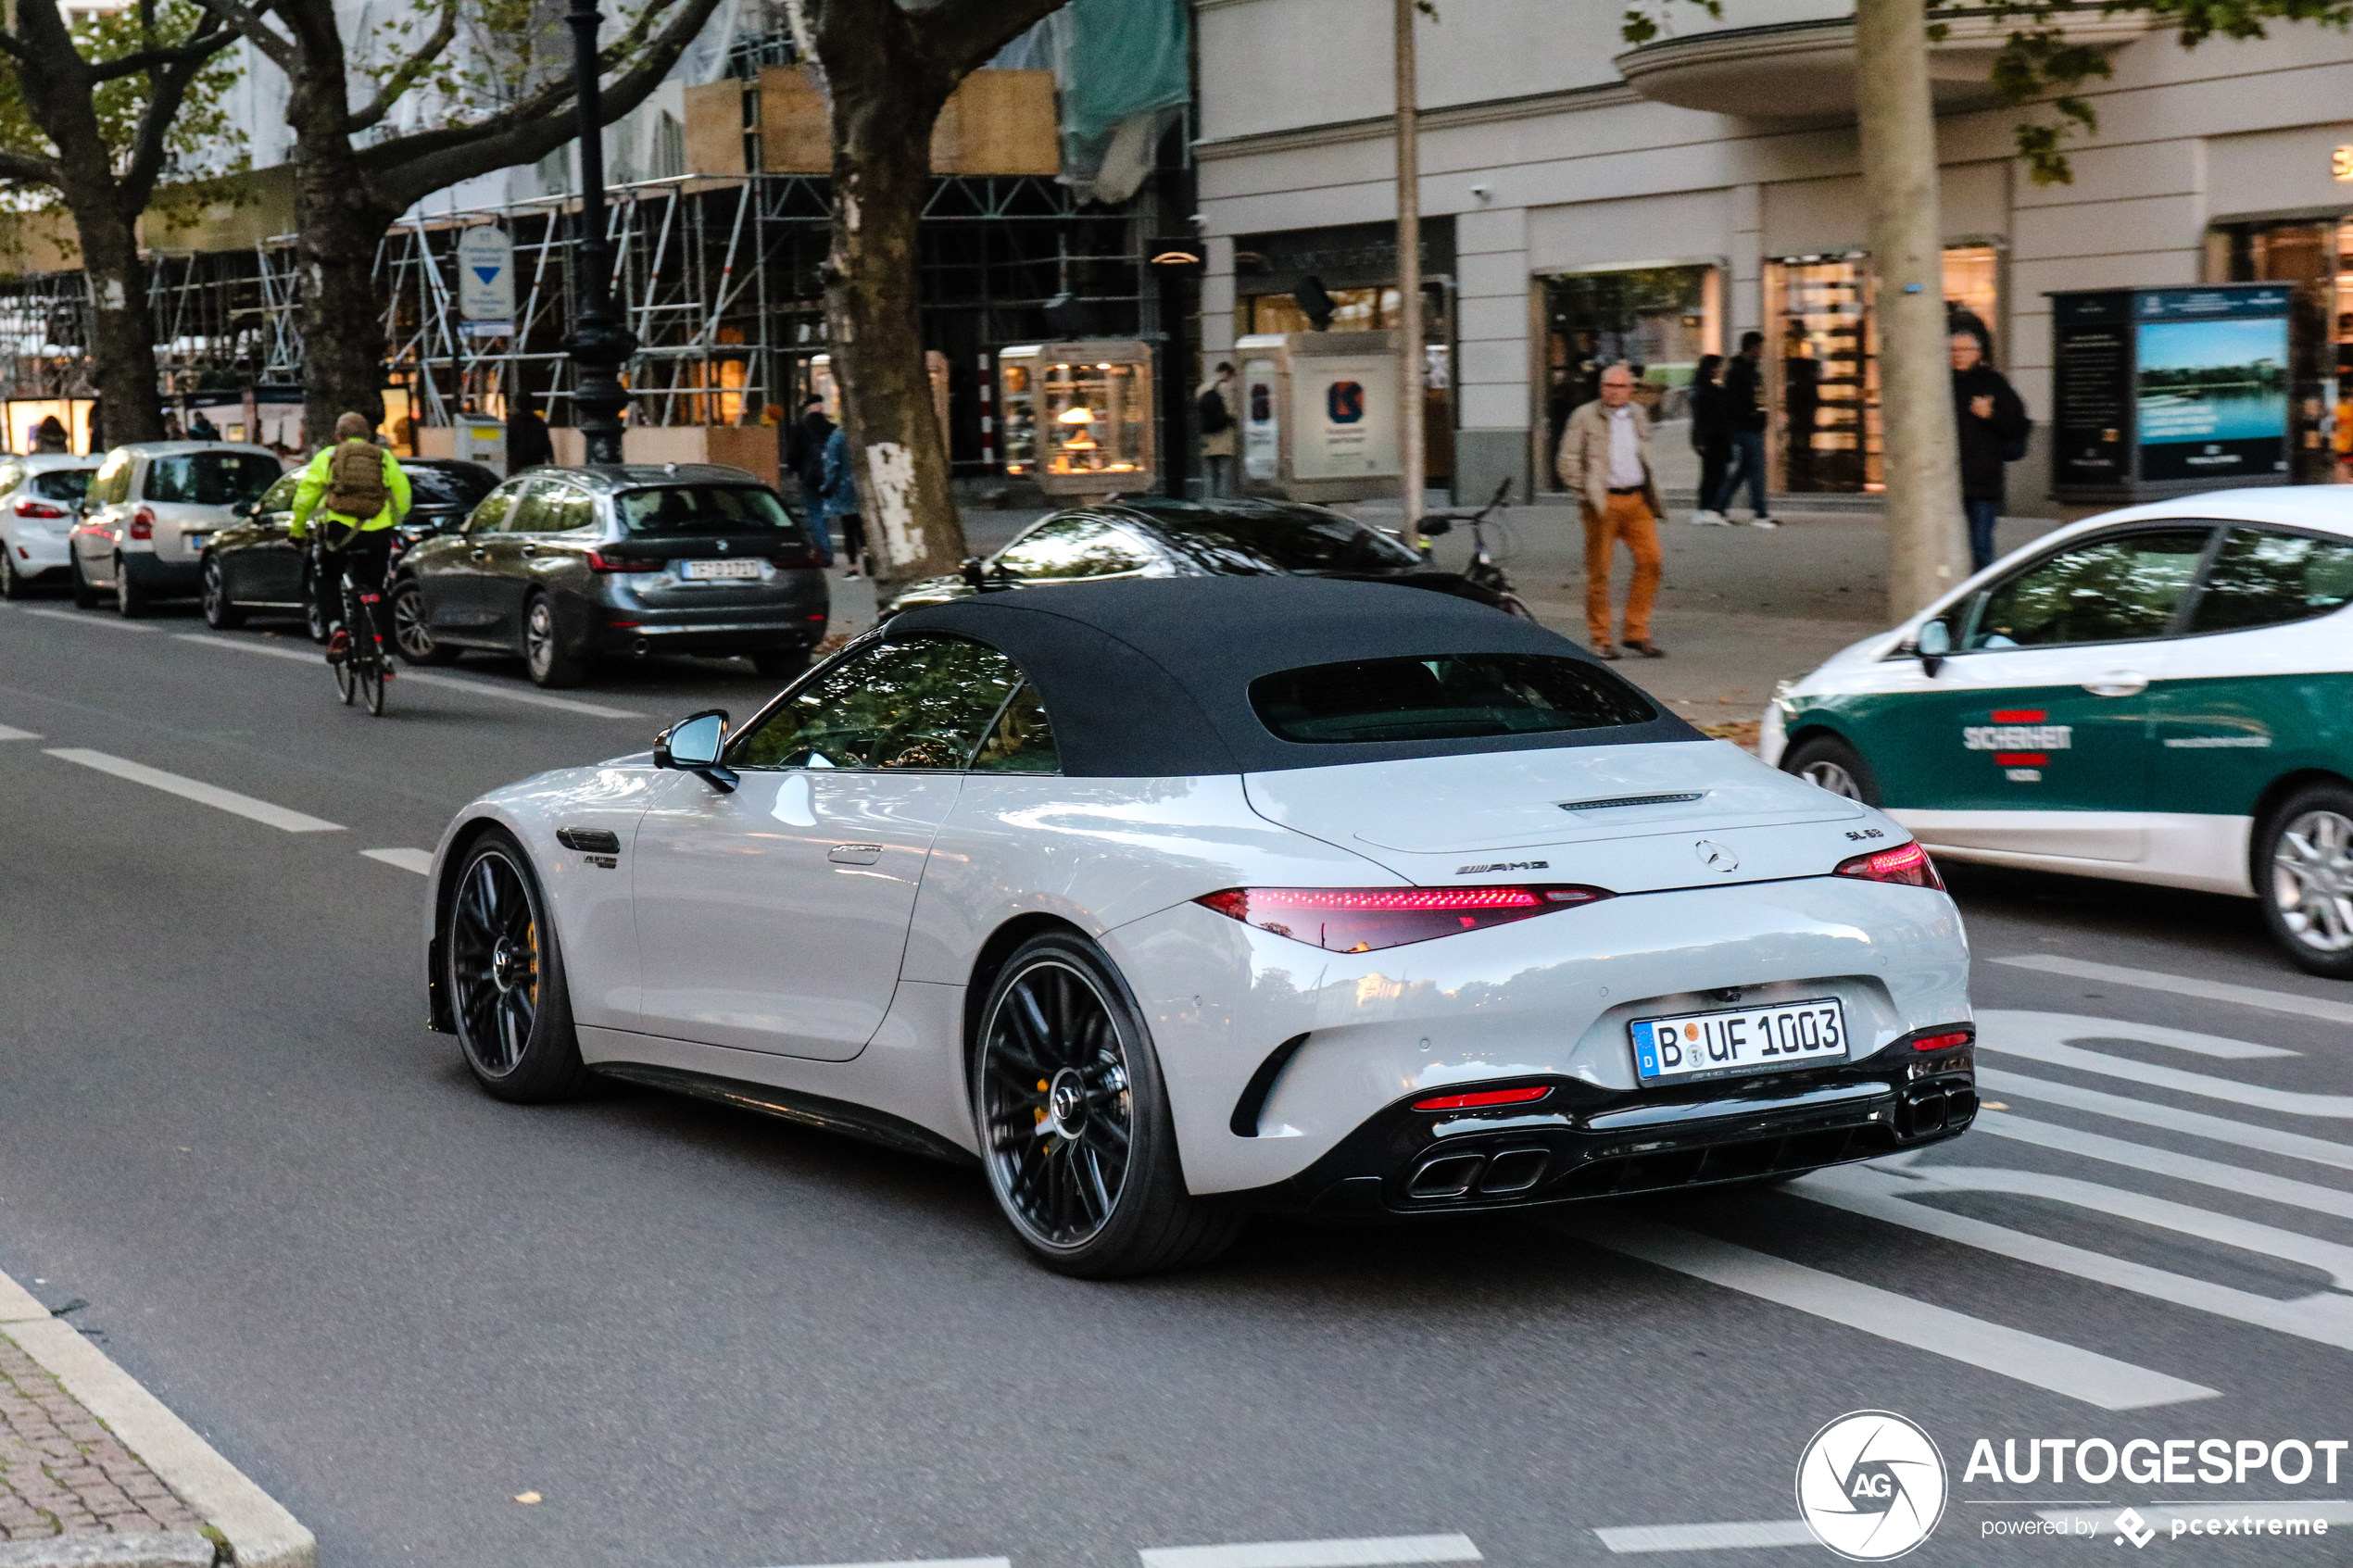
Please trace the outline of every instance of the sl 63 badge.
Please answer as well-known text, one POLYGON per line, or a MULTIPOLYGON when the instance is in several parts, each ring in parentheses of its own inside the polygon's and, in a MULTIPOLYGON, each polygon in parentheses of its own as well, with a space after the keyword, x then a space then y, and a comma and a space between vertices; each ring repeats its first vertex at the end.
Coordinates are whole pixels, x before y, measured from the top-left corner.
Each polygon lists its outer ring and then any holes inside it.
POLYGON ((1844 836, 1851 841, 1858 841, 1879 839, 1884 836, 1883 831, 1874 828, 1846 831, 1844 836))

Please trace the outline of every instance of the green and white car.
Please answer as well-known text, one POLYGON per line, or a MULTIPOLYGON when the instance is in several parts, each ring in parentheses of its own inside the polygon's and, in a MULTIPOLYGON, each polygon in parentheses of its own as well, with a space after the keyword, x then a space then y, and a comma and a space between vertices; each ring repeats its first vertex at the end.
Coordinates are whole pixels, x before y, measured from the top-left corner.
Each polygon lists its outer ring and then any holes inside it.
POLYGON ((1762 722, 1762 757, 1831 791, 1885 809, 1939 856, 2259 897, 2274 934, 2305 970, 2353 980, 2353 487, 2315 486, 2207 493, 2108 513, 2065 527, 2001 560, 1901 626, 1849 647, 1778 694, 1762 722))

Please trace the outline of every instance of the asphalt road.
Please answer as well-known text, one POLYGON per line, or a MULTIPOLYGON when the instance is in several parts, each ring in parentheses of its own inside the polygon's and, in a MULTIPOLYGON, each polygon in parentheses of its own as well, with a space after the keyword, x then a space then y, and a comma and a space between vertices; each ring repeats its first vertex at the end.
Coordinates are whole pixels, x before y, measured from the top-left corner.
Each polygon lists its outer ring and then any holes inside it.
MULTIPOLYGON (((384 720, 340 708, 308 643, 258 630, 215 639, 185 612, 130 625, 56 601, 0 610, 0 1264, 84 1328, 317 1532, 328 1568, 413 1564, 718 1568, 1006 1557, 1021 1568, 1130 1568, 1157 1549, 1429 1537, 1402 1545, 1148 1559, 1144 1568, 1251 1568, 1478 1555, 1506 1568, 1564 1568, 1695 1537, 1603 1532, 1738 1524, 1730 1541, 1787 1538, 1797 1455, 1822 1424, 1858 1408, 1902 1412, 1941 1445, 1953 1499, 1919 1563, 2117 1562, 2117 1509, 2334 1500, 2332 1538, 2156 1539, 2145 1549, 2221 1563, 2344 1562, 2353 1528, 2353 1451, 2301 1485, 1965 1480, 1977 1438, 2353 1439, 2353 1075, 2345 1063, 2353 992, 2288 970, 2237 901, 2021 875, 1955 874, 1976 948, 1989 1112, 1973 1134, 1930 1154, 1782 1188, 1415 1230, 1261 1222, 1231 1257, 1198 1273, 1109 1286, 1062 1281, 1025 1261, 974 1174, 630 1087, 554 1110, 501 1107, 472 1089, 448 1040, 424 1031, 418 953, 422 877, 371 850, 422 850, 472 793, 539 769, 636 750, 665 719, 712 703, 749 711, 767 689, 743 664, 646 661, 548 704, 497 660, 396 682, 384 720), (336 825, 301 833, 155 787, 116 759, 336 825), (1988 1524, 2082 1509, 2089 1535, 1989 1537, 1988 1524)), ((1724 1547, 1642 1558, 1733 1567, 1829 1560, 1818 1547, 1724 1547)))

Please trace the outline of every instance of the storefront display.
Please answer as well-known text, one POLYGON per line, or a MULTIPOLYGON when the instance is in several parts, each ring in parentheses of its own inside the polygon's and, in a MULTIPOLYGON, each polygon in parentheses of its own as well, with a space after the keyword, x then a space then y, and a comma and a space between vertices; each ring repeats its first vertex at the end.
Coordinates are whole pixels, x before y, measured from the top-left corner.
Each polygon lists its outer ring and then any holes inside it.
POLYGON ((2289 472, 2295 483, 2353 483, 2353 220, 2333 215, 2301 220, 2221 224, 2208 233, 2206 273, 2216 282, 2280 282, 2288 286, 2285 358, 2289 472))
POLYGON ((1032 478, 1049 495, 1100 495, 1147 493, 1157 486, 1152 413, 1153 352, 1150 345, 1131 340, 1082 340, 1009 347, 1000 352, 998 394, 1007 474, 1032 478))

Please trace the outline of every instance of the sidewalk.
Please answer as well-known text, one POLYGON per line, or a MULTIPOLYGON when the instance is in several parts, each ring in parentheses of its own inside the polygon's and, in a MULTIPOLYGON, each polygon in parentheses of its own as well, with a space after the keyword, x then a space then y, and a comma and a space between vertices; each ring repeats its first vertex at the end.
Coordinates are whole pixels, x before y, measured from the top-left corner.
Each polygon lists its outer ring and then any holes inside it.
POLYGON ((250 1568, 314 1568, 317 1554, 312 1536, 63 1319, 4 1273, 0 1274, 0 1568, 213 1568, 217 1562, 250 1568))

